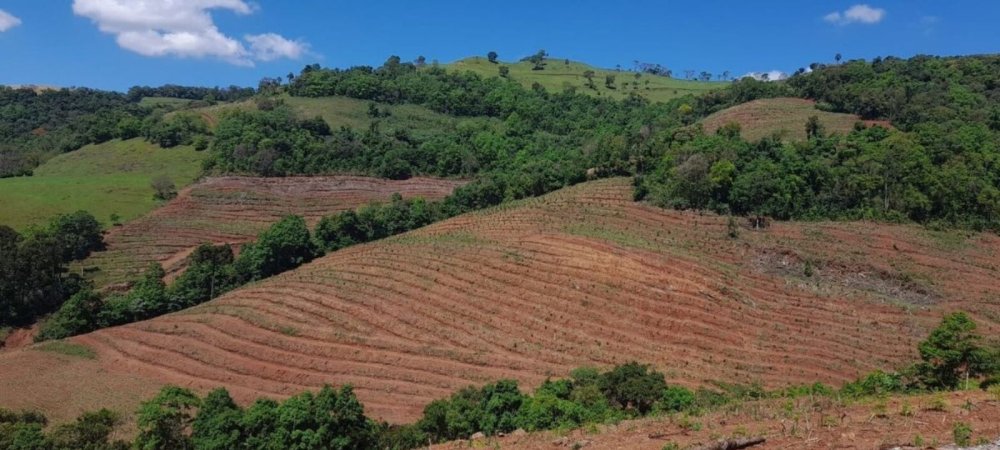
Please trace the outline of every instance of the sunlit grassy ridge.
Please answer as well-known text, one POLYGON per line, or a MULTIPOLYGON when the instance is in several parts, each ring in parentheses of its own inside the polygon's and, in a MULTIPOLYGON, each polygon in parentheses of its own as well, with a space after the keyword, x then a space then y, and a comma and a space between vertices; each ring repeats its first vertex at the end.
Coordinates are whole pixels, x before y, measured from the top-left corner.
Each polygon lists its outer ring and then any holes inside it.
POLYGON ((0 224, 20 229, 46 222, 54 216, 79 210, 86 210, 107 225, 111 214, 116 214, 123 220, 133 219, 157 207, 159 203, 153 199, 153 190, 150 185, 152 178, 162 175, 170 177, 179 188, 193 182, 199 174, 205 153, 183 146, 164 150, 139 138, 124 141, 116 140, 96 145, 89 145, 78 150, 55 157, 36 169, 33 176, 0 179, 0 224))
POLYGON ((637 79, 634 72, 600 69, 583 63, 556 58, 546 59, 545 70, 533 70, 533 64, 529 62, 505 62, 491 63, 484 57, 470 57, 443 66, 449 69, 474 72, 482 76, 499 76, 499 66, 509 67, 509 77, 527 87, 537 82, 551 92, 558 92, 570 86, 576 87, 578 92, 586 93, 596 96, 623 99, 633 92, 653 101, 665 101, 688 94, 697 94, 724 87, 728 82, 708 82, 684 80, 641 73, 637 79), (596 89, 587 88, 587 79, 582 75, 589 70, 596 72, 593 81, 596 89), (614 89, 608 88, 605 83, 607 75, 615 75, 614 89))

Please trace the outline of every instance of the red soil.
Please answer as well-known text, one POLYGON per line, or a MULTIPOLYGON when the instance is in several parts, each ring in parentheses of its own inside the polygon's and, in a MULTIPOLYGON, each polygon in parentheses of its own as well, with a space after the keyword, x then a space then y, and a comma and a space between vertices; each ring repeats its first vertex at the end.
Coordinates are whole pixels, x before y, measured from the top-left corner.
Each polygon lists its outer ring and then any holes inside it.
MULTIPOLYGON (((885 401, 871 400, 860 403, 844 404, 827 398, 750 402, 730 406, 725 410, 698 417, 666 417, 629 421, 614 425, 601 425, 589 431, 549 432, 485 439, 473 448, 535 449, 584 448, 591 449, 638 449, 659 450, 672 443, 684 448, 739 437, 764 437, 766 442, 749 449, 887 449, 900 447, 912 450, 937 447, 953 442, 953 430, 956 423, 967 423, 973 431, 971 441, 996 442, 1000 434, 1000 401, 981 391, 892 398, 885 401)), ((436 450, 470 448, 469 441, 456 441, 432 447, 436 450)))
MULTIPOLYGON (((724 217, 666 210, 632 202, 628 179, 590 182, 540 198, 458 217, 397 237, 336 252, 297 269, 179 313, 73 338, 96 351, 99 371, 81 370, 75 375, 90 381, 107 373, 187 386, 203 391, 225 385, 241 403, 259 396, 282 397, 326 384, 352 384, 370 415, 395 422, 417 419, 425 404, 465 386, 510 377, 531 388, 550 376, 560 376, 581 365, 607 366, 632 360, 651 363, 673 382, 695 387, 712 381, 760 382, 769 387, 820 381, 836 385, 876 368, 890 368, 915 359, 915 346, 948 310, 971 310, 986 335, 998 336, 1000 237, 983 233, 951 241, 917 227, 864 223, 779 223, 764 231, 743 230, 739 239, 728 239, 724 217), (816 268, 812 277, 802 275, 806 259, 816 268)), ((16 407, 32 402, 28 394, 45 388, 26 379, 11 383, 0 373, 0 404, 16 407)), ((72 370, 55 360, 45 371, 72 370)), ((131 392, 135 404, 148 392, 131 392)), ((11 358, 0 354, 0 367, 11 358)))
POLYGON ((108 250, 97 253, 81 264, 85 269, 98 268, 94 281, 101 287, 118 285, 133 280, 154 261, 163 265, 170 280, 183 270, 186 257, 200 244, 206 243, 239 245, 254 240, 259 232, 286 215, 293 214, 305 217, 310 226, 314 225, 321 217, 376 201, 387 201, 396 191, 405 197, 422 197, 430 200, 444 198, 462 181, 421 178, 398 181, 352 176, 328 177, 299 177, 277 178, 231 177, 208 178, 182 191, 177 198, 146 216, 110 231, 106 237, 108 250))

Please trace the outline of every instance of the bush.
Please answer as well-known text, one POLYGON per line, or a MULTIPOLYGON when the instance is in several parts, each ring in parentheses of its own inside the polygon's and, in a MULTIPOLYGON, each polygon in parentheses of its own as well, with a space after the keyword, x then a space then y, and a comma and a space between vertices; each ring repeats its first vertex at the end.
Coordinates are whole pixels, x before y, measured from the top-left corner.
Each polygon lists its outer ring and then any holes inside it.
POLYGON ((664 412, 677 412, 686 411, 694 407, 696 400, 695 394, 688 389, 678 386, 669 386, 663 390, 662 395, 655 405, 654 410, 664 412))
POLYGON ((156 200, 165 201, 173 199, 177 196, 177 189, 172 179, 166 176, 158 176, 152 180, 151 185, 154 192, 153 197, 156 200))
POLYGON ((236 271, 246 280, 259 280, 285 271, 310 261, 320 254, 303 219, 298 216, 287 216, 259 235, 256 242, 244 246, 236 263, 236 271))
POLYGON ((853 382, 845 384, 841 392, 850 397, 857 397, 878 395, 879 396, 903 391, 905 387, 902 377, 899 373, 887 372, 876 370, 853 382))
POLYGON ((656 401, 660 400, 663 392, 667 387, 663 374, 649 369, 650 367, 634 362, 614 367, 611 371, 602 374, 598 381, 598 386, 612 405, 625 410, 633 410, 642 415, 648 413, 656 401))

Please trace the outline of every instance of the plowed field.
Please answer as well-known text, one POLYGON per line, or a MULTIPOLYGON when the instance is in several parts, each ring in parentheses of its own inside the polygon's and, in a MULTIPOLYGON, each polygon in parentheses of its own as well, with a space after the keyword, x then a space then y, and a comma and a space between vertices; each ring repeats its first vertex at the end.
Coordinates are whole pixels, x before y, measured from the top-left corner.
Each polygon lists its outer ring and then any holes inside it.
POLYGON ((226 243, 238 245, 254 240, 259 233, 285 215, 293 214, 303 216, 310 226, 314 225, 321 217, 376 201, 387 201, 396 191, 405 197, 422 197, 430 200, 443 198, 459 185, 460 181, 420 178, 398 181, 352 176, 296 177, 280 178, 224 177, 208 178, 182 191, 178 197, 150 214, 112 230, 106 237, 108 250, 97 253, 81 264, 100 287, 118 285, 135 279, 152 262, 162 263, 169 274, 176 274, 183 266, 185 258, 201 243, 226 243))
MULTIPOLYGON (((891 367, 915 359, 915 346, 948 310, 971 310, 985 335, 998 335, 1000 238, 989 234, 935 234, 918 227, 867 223, 777 223, 762 231, 743 229, 737 239, 728 238, 725 217, 664 210, 632 201, 629 179, 590 182, 542 197, 459 217, 383 241, 344 249, 292 271, 228 294, 204 305, 149 321, 103 330, 72 339, 97 353, 94 366, 79 366, 77 377, 92 381, 107 374, 204 389, 226 385, 244 403, 257 396, 281 397, 326 384, 352 384, 370 415, 395 422, 417 419, 424 405, 464 386, 512 376, 530 388, 550 376, 560 376, 581 365, 607 366, 633 359, 654 364, 671 381, 694 387, 714 381, 760 382, 769 387, 818 381, 839 384, 871 369, 891 367)), ((0 372, 0 405, 34 405, 57 417, 62 403, 55 399, 40 406, 37 394, 47 373, 73 369, 56 358, 29 348, 0 356, 0 367, 28 352, 41 374, 7 381, 0 372)), ((134 405, 147 393, 135 391, 134 405)))

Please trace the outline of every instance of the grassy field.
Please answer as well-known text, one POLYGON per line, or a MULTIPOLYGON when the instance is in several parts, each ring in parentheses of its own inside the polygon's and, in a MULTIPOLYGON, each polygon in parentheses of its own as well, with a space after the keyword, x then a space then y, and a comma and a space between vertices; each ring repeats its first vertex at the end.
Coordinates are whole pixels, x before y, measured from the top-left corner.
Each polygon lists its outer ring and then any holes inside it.
MULTIPOLYGON (((299 112, 304 117, 312 117, 319 115, 334 129, 344 126, 348 126, 358 130, 366 130, 373 120, 368 114, 368 105, 373 102, 345 97, 329 97, 315 98, 282 96, 283 101, 299 112)), ((375 103, 381 111, 388 111, 390 116, 378 119, 384 127, 393 128, 405 128, 413 130, 441 130, 451 128, 461 120, 454 117, 439 113, 422 106, 410 104, 389 105, 380 103, 375 103)))
MULTIPOLYGON (((813 101, 795 98, 774 98, 756 100, 731 107, 708 116, 702 122, 707 133, 714 133, 718 128, 730 123, 740 123, 742 137, 753 142, 776 133, 787 140, 802 141, 806 139, 805 125, 810 116, 817 116, 827 133, 848 134, 853 128, 855 123, 861 120, 858 116, 850 114, 827 112, 816 109, 813 101)), ((873 125, 873 121, 866 121, 866 125, 873 125)))
POLYGON ((443 66, 451 70, 471 71, 483 76, 498 76, 499 65, 510 67, 510 78, 529 88, 535 81, 551 92, 558 92, 570 86, 576 87, 578 91, 596 96, 620 99, 627 97, 629 93, 635 92, 652 101, 665 101, 688 94, 697 94, 726 86, 728 82, 708 82, 681 80, 673 78, 643 74, 637 80, 633 72, 600 69, 582 63, 560 59, 548 59, 544 70, 537 71, 532 70, 533 64, 529 62, 508 63, 510 62, 491 63, 484 57, 471 57, 443 66), (587 80, 582 76, 587 69, 595 72, 594 82, 596 89, 591 89, 586 86, 587 80), (605 85, 606 75, 615 75, 614 89, 610 89, 605 85), (637 87, 633 86, 634 81, 638 83, 637 87))
POLYGON ((163 149, 139 139, 125 141, 116 140, 101 144, 85 146, 79 150, 55 157, 36 169, 33 176, 0 179, 0 223, 18 229, 44 223, 57 215, 83 209, 90 212, 105 225, 109 225, 111 214, 117 214, 123 221, 135 218, 157 207, 160 203, 153 199, 150 181, 159 174, 169 176, 179 188, 193 182, 198 176, 205 153, 195 151, 190 147, 163 149))
POLYGON ((192 100, 167 97, 144 97, 139 101, 140 105, 150 107, 162 107, 175 108, 184 107, 192 103, 192 100))

